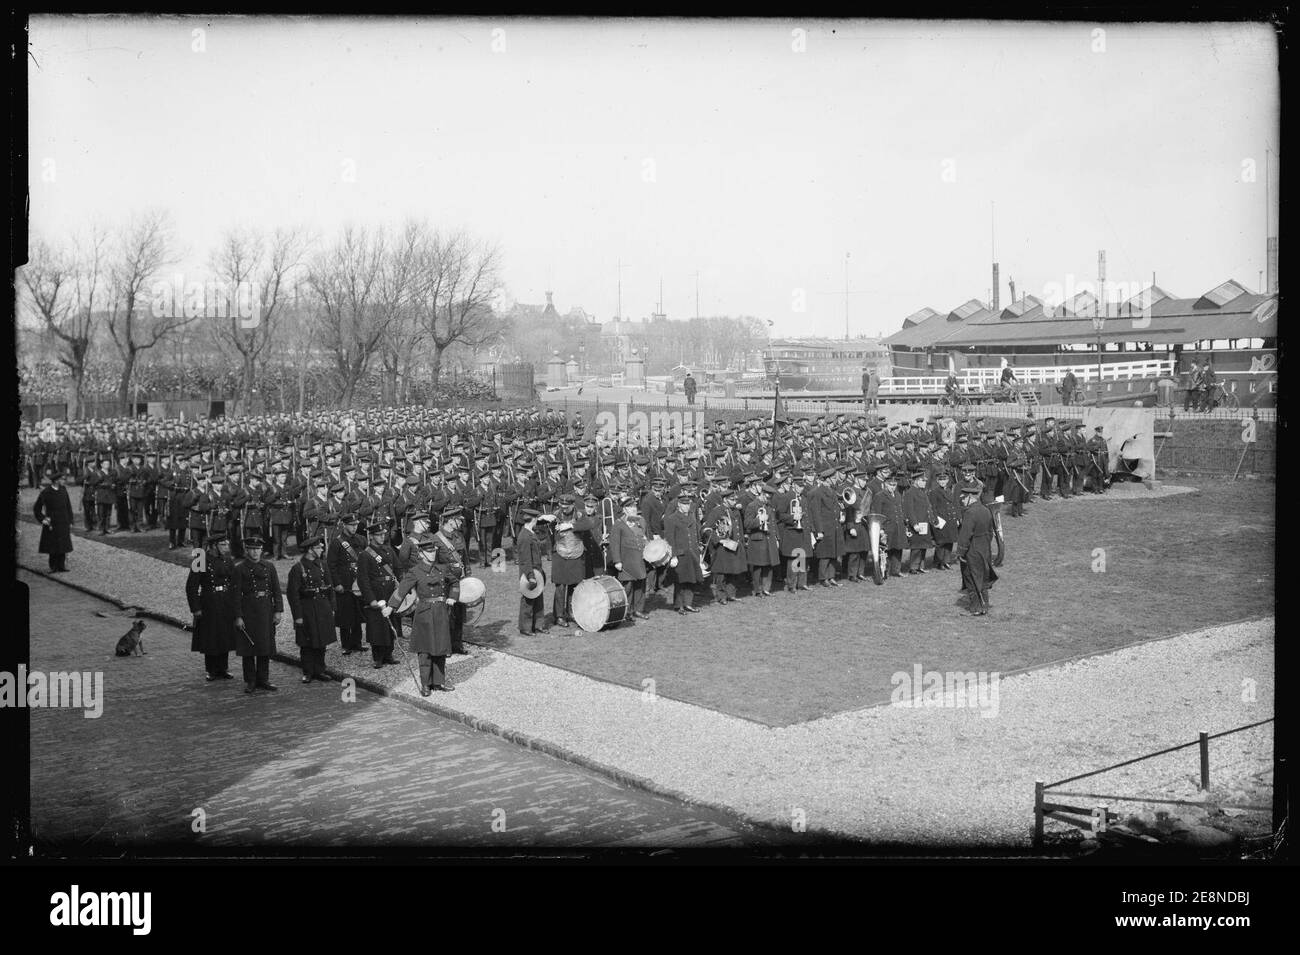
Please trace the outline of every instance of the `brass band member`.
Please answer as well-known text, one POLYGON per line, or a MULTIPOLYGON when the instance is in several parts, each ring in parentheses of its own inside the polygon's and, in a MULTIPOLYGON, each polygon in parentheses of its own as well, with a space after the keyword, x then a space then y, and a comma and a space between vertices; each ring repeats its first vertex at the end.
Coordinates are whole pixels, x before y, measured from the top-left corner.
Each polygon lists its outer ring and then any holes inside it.
POLYGON ((638 513, 638 501, 633 495, 625 494, 620 500, 622 514, 613 526, 610 549, 610 560, 627 594, 633 618, 647 620, 649 615, 644 612, 647 572, 643 554, 647 542, 646 523, 638 513))
POLYGON ((771 596, 773 569, 780 560, 779 533, 775 514, 769 501, 776 489, 769 484, 758 485, 756 496, 745 507, 743 513, 743 526, 746 543, 746 561, 750 570, 752 595, 758 597, 771 596))
POLYGON ((700 612, 693 604, 696 585, 704 580, 700 561, 700 528, 695 514, 696 506, 694 482, 686 481, 679 485, 679 495, 676 500, 674 510, 664 517, 664 538, 669 545, 671 556, 669 564, 674 573, 674 605, 680 615, 700 612))

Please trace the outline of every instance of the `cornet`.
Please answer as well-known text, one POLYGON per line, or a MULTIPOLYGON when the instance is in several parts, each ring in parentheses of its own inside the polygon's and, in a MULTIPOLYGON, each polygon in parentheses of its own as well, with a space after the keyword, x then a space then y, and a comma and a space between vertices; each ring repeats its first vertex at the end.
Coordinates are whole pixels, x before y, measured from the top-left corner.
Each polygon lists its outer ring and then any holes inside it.
POLYGON ((802 506, 800 497, 796 494, 792 498, 790 506, 791 514, 791 518, 794 523, 796 531, 802 532, 802 506))

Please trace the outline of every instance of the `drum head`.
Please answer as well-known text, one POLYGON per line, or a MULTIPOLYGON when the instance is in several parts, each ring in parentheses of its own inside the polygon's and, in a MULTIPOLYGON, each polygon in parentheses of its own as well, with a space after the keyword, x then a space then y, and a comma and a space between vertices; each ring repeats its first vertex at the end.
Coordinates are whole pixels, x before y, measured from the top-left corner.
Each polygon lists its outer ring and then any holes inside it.
POLYGON ((394 613, 399 616, 409 614, 413 609, 418 601, 418 597, 415 589, 411 589, 406 595, 395 610, 394 613))
POLYGON ((468 606, 476 605, 484 600, 486 592, 485 584, 477 577, 465 577, 459 581, 459 602, 468 606))
POLYGON ((667 541, 660 539, 653 539, 648 542, 643 550, 643 561, 654 566, 662 566, 668 563, 671 552, 667 541))
POLYGON ((576 586, 572 596, 573 618, 583 630, 598 631, 609 625, 619 623, 625 618, 627 610, 626 596, 622 586, 616 579, 608 576, 599 576, 584 581, 576 586))

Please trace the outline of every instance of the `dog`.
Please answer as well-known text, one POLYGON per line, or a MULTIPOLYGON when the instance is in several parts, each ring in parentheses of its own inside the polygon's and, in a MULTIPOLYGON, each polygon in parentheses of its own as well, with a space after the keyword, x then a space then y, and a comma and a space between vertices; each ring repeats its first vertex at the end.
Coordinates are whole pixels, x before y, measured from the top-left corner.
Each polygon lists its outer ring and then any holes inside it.
POLYGON ((121 657, 133 655, 144 655, 146 652, 144 648, 142 633, 146 626, 145 621, 137 619, 133 623, 131 627, 119 640, 116 645, 115 655, 121 657))

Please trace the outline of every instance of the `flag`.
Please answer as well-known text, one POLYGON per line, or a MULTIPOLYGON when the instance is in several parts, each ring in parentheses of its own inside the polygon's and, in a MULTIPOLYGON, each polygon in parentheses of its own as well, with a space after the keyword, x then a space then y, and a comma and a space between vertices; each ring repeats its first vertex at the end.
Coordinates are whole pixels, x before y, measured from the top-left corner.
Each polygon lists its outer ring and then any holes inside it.
POLYGON ((789 419, 783 402, 780 395, 779 383, 778 381, 776 388, 772 419, 772 424, 774 433, 778 426, 789 424, 789 419))

